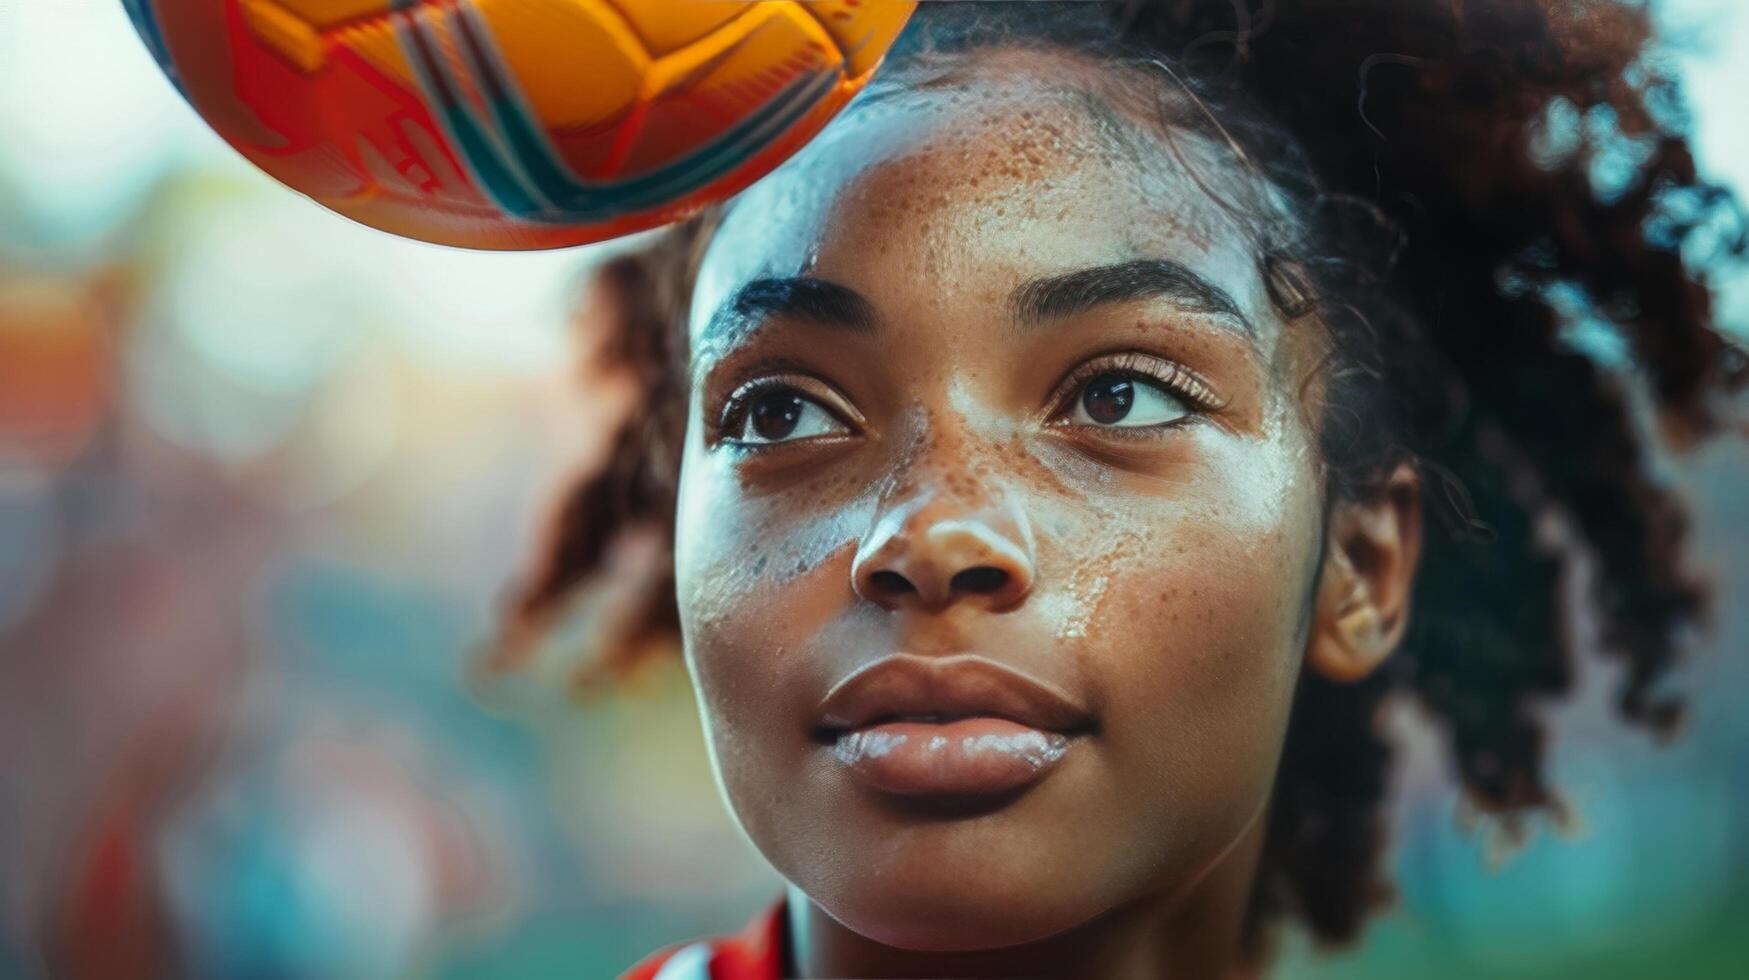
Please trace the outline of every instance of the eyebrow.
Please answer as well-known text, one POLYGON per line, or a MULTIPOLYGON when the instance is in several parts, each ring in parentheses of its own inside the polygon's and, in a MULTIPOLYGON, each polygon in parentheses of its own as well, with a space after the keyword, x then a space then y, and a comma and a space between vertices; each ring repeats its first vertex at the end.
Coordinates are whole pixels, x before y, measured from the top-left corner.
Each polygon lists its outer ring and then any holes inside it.
POLYGON ((740 286, 713 316, 702 339, 708 343, 739 326, 750 326, 771 318, 782 317, 817 325, 864 333, 872 331, 879 322, 872 305, 856 291, 834 282, 807 276, 758 277, 740 286))
MULTIPOLYGON (((1230 294, 1187 267, 1166 259, 1145 259, 1095 267, 1032 280, 1015 289, 1009 300, 1017 320, 1032 326, 1090 311, 1109 304, 1164 297, 1173 299, 1191 309, 1227 318, 1238 324, 1247 337, 1255 339, 1255 331, 1230 294)), ((755 327, 768 319, 780 317, 857 333, 872 332, 880 319, 867 299, 853 289, 831 281, 808 276, 768 276, 753 279, 740 286, 715 312, 700 338, 701 346, 722 343, 739 327, 755 327)))
POLYGON ((1018 287, 1009 300, 1019 322, 1034 325, 1083 313, 1110 304, 1163 297, 1173 299, 1192 310, 1229 318, 1237 323, 1247 336, 1256 337, 1254 328, 1229 293, 1184 265, 1164 259, 1144 259, 1096 267, 1033 280, 1018 287))

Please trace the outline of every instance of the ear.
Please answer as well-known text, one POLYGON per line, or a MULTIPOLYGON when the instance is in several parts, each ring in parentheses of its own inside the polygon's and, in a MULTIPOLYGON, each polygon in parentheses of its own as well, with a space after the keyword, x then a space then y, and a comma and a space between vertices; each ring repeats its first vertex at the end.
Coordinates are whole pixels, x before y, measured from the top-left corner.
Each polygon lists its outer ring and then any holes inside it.
POLYGON ((1397 648, 1407 628, 1411 594, 1422 541, 1421 479, 1409 463, 1398 464, 1383 485, 1364 499, 1339 503, 1332 509, 1324 560, 1307 649, 1307 664, 1328 680, 1346 683, 1364 679, 1397 648))

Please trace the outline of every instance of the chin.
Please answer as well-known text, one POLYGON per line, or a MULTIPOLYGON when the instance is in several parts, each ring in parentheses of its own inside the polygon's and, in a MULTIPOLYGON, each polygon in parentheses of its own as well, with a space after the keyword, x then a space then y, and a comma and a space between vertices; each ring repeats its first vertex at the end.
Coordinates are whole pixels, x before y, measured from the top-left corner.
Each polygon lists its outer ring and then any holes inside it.
POLYGON ((844 866, 855 871, 818 880, 793 879, 827 914, 859 934, 884 945, 915 951, 971 951, 1013 946, 1041 940, 1086 922, 1101 910, 1090 883, 1064 880, 1065 867, 1086 866, 1066 858, 1060 850, 1030 846, 999 848, 973 834, 958 842, 916 840, 881 849, 879 854, 847 861, 844 866))
POLYGON ((811 896, 822 909, 856 933, 890 947, 923 952, 975 951, 1016 946, 1045 939, 1069 929, 1092 917, 1096 910, 1082 909, 1078 915, 1059 901, 1032 895, 992 894, 962 885, 956 889, 938 887, 930 892, 913 886, 860 888, 842 896, 811 896))

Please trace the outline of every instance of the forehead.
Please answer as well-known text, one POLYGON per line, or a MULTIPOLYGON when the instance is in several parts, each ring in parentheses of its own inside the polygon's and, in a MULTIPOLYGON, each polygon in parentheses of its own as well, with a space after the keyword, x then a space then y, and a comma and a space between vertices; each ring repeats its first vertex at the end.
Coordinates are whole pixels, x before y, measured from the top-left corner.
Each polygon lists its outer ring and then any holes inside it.
POLYGON ((1208 185, 1233 184, 1231 161, 1214 144, 1189 131, 1167 129, 1159 113, 1134 96, 1140 85, 1116 86, 1112 76, 1071 55, 1015 50, 972 54, 961 69, 921 84, 897 83, 854 105, 802 152, 735 200, 719 226, 700 268, 690 322, 695 337, 727 295, 744 282, 764 276, 815 275, 859 288, 904 276, 913 295, 977 289, 997 297, 1025 279, 1140 258, 1170 258, 1221 284, 1245 305, 1262 291, 1252 269, 1252 246, 1237 223, 1207 192, 1208 185))

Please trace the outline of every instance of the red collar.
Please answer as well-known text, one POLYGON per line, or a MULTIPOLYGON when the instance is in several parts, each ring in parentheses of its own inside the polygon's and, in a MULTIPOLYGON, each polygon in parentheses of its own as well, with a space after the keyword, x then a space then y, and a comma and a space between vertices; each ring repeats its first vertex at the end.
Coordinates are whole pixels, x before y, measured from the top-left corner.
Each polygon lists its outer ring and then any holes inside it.
POLYGON ((784 897, 755 915, 737 934, 674 944, 646 958, 621 976, 621 980, 784 980, 788 948, 787 902, 784 897))

